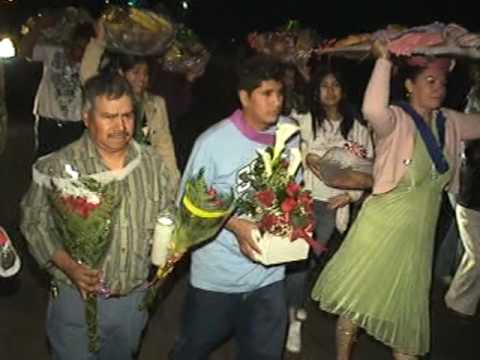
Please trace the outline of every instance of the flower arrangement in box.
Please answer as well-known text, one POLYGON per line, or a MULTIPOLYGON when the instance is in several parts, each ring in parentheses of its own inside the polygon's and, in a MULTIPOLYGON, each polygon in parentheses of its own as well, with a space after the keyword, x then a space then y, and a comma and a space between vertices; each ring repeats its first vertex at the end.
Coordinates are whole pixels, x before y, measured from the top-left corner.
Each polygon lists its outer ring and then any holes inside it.
POLYGON ((250 173, 245 174, 245 181, 251 184, 251 190, 246 192, 237 202, 239 213, 256 221, 259 232, 251 235, 257 240, 262 253, 257 260, 267 265, 304 259, 308 256, 309 244, 317 253, 321 251, 320 245, 312 239, 312 235, 314 227, 313 200, 309 192, 295 181, 295 175, 301 162, 301 155, 298 148, 291 148, 287 157, 285 146, 288 139, 299 130, 297 126, 290 124, 279 124, 274 147, 258 150, 259 156, 250 173))

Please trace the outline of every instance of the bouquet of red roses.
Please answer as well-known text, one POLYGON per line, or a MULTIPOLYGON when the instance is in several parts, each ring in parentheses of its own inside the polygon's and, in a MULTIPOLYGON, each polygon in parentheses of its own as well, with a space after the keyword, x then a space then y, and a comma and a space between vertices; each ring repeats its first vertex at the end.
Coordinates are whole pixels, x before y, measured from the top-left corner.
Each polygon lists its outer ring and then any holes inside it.
MULTIPOLYGON (((113 215, 121 200, 119 185, 117 181, 103 184, 91 177, 81 177, 77 179, 64 179, 56 178, 51 180, 51 191, 49 195, 50 201, 54 210, 54 221, 61 238, 65 249, 74 260, 87 265, 93 269, 98 269, 101 265, 112 242, 110 234, 112 219, 113 215)), ((96 352, 99 347, 98 343, 99 339, 97 328, 97 295, 108 297, 111 291, 103 283, 101 289, 96 293, 88 294, 85 300, 85 312, 90 352, 96 352)))
POLYGON ((237 205, 240 213, 254 220, 257 224, 259 232, 252 235, 257 240, 262 253, 257 260, 267 265, 304 259, 308 256, 309 244, 317 253, 321 251, 320 245, 312 239, 314 224, 313 201, 309 191, 303 189, 301 185, 295 182, 295 174, 301 162, 301 156, 298 148, 290 149, 288 158, 285 153, 285 143, 298 130, 297 126, 289 124, 281 124, 278 128, 274 147, 268 147, 264 150, 258 150, 259 156, 254 163, 252 172, 244 175, 244 180, 250 184, 250 190, 237 200, 237 205))

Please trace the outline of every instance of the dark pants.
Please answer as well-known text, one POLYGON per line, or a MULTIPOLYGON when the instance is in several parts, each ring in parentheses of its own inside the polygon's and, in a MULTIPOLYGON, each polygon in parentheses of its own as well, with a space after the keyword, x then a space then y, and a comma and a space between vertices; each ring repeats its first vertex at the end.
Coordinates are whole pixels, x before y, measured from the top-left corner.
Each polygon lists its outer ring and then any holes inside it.
MULTIPOLYGON (((317 265, 319 258, 313 255, 305 261, 292 263, 287 265, 286 282, 286 286, 287 300, 289 307, 297 308, 303 308, 309 292, 310 285, 308 281, 310 270, 317 265)), ((315 200, 314 202, 315 220, 316 223, 315 232, 317 240, 323 245, 328 246, 327 245, 335 230, 336 210, 332 210, 327 207, 328 203, 315 200)))
POLYGON ((238 347, 237 360, 280 360, 282 356, 287 322, 287 312, 283 280, 251 292, 230 294, 203 290, 189 286, 187 292, 181 333, 171 354, 171 360, 206 360, 211 352, 218 346, 232 336, 234 337, 238 347))
POLYGON ((59 285, 58 297, 50 299, 47 317, 47 332, 52 348, 52 359, 57 360, 134 360, 140 343, 142 333, 148 318, 147 312, 138 309, 145 296, 146 289, 137 290, 123 297, 105 299, 97 297, 98 315, 98 331, 100 350, 96 353, 89 353, 88 346, 87 328, 85 318, 85 306, 78 290, 65 285, 59 285))
POLYGON ((55 119, 39 117, 37 128, 37 158, 58 150, 76 140, 83 134, 84 128, 83 122, 79 121, 63 121, 55 119))

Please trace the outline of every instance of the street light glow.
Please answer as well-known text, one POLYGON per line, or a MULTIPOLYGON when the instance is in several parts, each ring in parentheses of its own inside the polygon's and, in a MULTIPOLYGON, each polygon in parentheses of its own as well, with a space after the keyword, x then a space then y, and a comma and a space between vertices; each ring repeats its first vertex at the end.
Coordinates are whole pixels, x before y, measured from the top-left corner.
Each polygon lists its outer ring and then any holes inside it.
POLYGON ((0 58, 11 58, 15 56, 15 48, 13 43, 11 39, 9 38, 5 38, 0 41, 0 58))

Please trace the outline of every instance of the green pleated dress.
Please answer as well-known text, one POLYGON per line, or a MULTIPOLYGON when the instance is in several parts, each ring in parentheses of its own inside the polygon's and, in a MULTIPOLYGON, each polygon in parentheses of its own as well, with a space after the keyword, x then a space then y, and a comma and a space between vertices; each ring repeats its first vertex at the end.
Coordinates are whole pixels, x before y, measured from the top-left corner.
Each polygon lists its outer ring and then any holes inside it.
POLYGON ((451 170, 441 175, 435 170, 422 138, 417 134, 413 157, 404 176, 396 188, 388 193, 370 196, 365 202, 341 247, 320 275, 312 291, 312 299, 319 301, 320 308, 328 312, 344 316, 363 328, 372 336, 400 352, 415 355, 422 355, 428 352, 430 347, 430 329, 429 296, 431 281, 431 272, 435 230, 442 196, 442 191, 451 176, 451 170))

